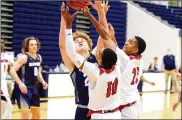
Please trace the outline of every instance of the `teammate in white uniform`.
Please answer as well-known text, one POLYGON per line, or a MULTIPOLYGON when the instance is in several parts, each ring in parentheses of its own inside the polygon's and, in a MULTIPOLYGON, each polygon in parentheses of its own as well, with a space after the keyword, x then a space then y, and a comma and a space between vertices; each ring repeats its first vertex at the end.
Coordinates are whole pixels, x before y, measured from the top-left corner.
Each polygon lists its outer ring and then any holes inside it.
POLYGON ((120 96, 121 100, 121 104, 120 108, 122 113, 122 119, 129 119, 133 118, 137 119, 139 116, 141 110, 141 106, 140 102, 139 95, 137 88, 140 78, 142 74, 143 68, 143 61, 141 58, 141 53, 143 53, 146 47, 146 45, 145 41, 141 38, 137 36, 127 41, 126 42, 122 50, 116 47, 116 42, 114 34, 112 35, 110 34, 114 33, 113 29, 110 28, 109 34, 101 25, 100 25, 95 22, 95 19, 85 7, 82 11, 90 20, 95 27, 97 31, 103 40, 103 43, 105 47, 113 48, 117 48, 116 49, 116 52, 119 58, 120 63, 120 67, 122 76, 121 91, 120 96), (110 39, 114 39, 113 41, 110 39), (113 42, 114 40, 115 42, 115 43, 113 42))
POLYGON ((6 80, 8 72, 10 68, 9 64, 8 55, 7 53, 3 52, 4 46, 4 40, 1 39, 1 119, 11 119, 12 110, 12 106, 10 98, 8 92, 7 84, 6 80))
POLYGON ((9 62, 8 58, 8 54, 4 52, 4 46, 5 48, 4 40, 1 39, 1 119, 11 119, 12 109, 12 105, 8 92, 6 80, 8 72, 15 81, 16 82, 18 82, 18 76, 14 70, 12 69, 11 68, 10 62, 9 62))
POLYGON ((88 76, 89 80, 89 85, 90 91, 88 108, 90 109, 88 116, 91 115, 92 120, 93 119, 119 119, 121 118, 121 114, 119 110, 119 108, 120 102, 118 89, 119 89, 121 78, 119 72, 120 74, 120 67, 116 66, 117 56, 113 49, 107 48, 102 51, 98 51, 96 55, 97 60, 99 61, 101 60, 102 65, 102 69, 101 69, 96 65, 92 63, 85 61, 85 58, 78 54, 76 51, 73 40, 72 33, 72 22, 75 16, 75 14, 72 16, 69 15, 69 11, 67 7, 66 9, 63 5, 61 9, 62 11, 62 15, 66 22, 66 51, 68 55, 76 66, 84 73, 88 76))

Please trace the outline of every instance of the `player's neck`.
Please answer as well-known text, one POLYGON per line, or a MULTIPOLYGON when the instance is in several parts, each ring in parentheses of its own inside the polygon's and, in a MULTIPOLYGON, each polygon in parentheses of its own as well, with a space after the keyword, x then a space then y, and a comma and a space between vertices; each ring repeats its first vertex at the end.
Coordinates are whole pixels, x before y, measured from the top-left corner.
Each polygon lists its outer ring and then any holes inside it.
POLYGON ((89 51, 85 52, 87 51, 82 51, 81 53, 80 51, 80 56, 81 54, 84 58, 88 58, 89 54, 90 55, 89 51))
POLYGON ((31 57, 35 59, 36 57, 36 53, 28 52, 26 53, 31 56, 31 57))

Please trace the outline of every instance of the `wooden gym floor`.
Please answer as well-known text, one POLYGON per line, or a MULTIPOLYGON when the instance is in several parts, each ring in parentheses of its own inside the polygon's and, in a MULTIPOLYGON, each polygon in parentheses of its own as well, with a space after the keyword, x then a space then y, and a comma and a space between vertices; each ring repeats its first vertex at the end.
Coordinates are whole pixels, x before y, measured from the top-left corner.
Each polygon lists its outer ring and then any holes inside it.
MULTIPOLYGON (((171 94, 169 92, 166 94, 163 93, 165 92, 146 92, 148 93, 143 93, 141 97, 142 105, 142 113, 140 117, 142 119, 181 119, 181 104, 180 104, 175 112, 172 111, 172 104, 176 102, 178 98, 178 94, 177 93, 171 94)), ((44 119, 59 119, 57 118, 64 119, 73 119, 76 106, 74 103, 74 97, 61 97, 59 98, 50 98, 46 99, 49 101, 45 102, 41 102, 41 118, 44 119)), ((20 119, 20 111, 17 106, 18 105, 13 105, 13 110, 12 119, 20 119)))

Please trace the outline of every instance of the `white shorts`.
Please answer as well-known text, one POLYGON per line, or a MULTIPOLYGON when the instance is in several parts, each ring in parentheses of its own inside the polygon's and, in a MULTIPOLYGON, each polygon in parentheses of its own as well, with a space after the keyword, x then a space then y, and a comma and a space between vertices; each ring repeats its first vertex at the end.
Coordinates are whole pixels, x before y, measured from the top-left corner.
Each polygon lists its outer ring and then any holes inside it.
POLYGON ((119 111, 116 111, 116 112, 101 114, 95 113, 91 115, 91 119, 121 119, 121 112, 119 111))
POLYGON ((141 113, 141 101, 139 100, 137 101, 132 105, 128 107, 123 108, 121 111, 121 118, 124 119, 139 119, 139 117, 141 113))

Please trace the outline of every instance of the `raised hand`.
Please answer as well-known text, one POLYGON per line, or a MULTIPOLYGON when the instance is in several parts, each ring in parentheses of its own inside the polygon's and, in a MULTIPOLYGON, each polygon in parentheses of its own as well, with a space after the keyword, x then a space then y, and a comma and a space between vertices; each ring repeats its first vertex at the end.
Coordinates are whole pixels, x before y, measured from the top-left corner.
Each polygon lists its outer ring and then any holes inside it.
POLYGON ((96 0, 94 3, 94 5, 91 1, 90 4, 96 11, 98 11, 103 9, 102 1, 98 0, 100 1, 96 0))
POLYGON ((88 17, 90 14, 91 14, 89 9, 86 5, 85 7, 81 9, 81 11, 84 15, 88 17))
POLYGON ((72 23, 77 14, 77 12, 76 12, 72 15, 71 16, 69 12, 69 8, 67 5, 66 7, 63 1, 61 8, 61 13, 66 23, 66 27, 67 29, 71 29, 72 27, 72 23))
POLYGON ((110 7, 109 5, 108 7, 108 1, 103 1, 102 5, 105 13, 107 13, 110 7))

